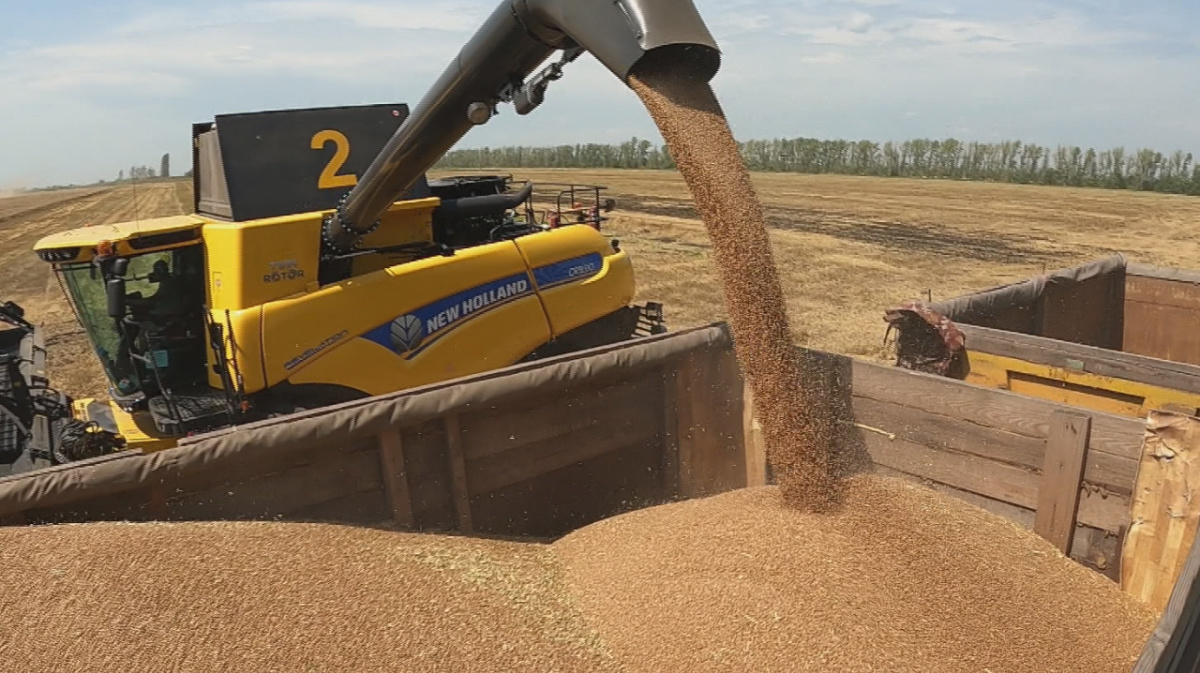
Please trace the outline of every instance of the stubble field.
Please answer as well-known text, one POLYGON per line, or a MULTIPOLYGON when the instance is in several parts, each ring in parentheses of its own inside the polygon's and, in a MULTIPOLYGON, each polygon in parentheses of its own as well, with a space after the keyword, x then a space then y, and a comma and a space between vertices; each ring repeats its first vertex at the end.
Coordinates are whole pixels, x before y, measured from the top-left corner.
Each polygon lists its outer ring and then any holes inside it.
MULTIPOLYGON (((936 300, 1122 251, 1133 261, 1200 270, 1200 198, 1103 190, 1037 187, 981 183, 755 173, 754 185, 765 208, 797 343, 868 359, 885 359, 883 311, 892 304, 931 293, 936 300)), ((72 396, 103 395, 103 377, 49 267, 36 258, 31 248, 40 236, 69 228, 190 212, 192 199, 189 181, 142 183, 134 190, 131 186, 93 188, 0 198, 0 237, 7 245, 0 269, 1 299, 21 303, 30 319, 45 326, 53 384, 72 396)), ((640 300, 661 301, 673 330, 725 318, 705 231, 680 175, 672 171, 504 170, 519 179, 604 185, 619 204, 604 227, 634 256, 640 300)))

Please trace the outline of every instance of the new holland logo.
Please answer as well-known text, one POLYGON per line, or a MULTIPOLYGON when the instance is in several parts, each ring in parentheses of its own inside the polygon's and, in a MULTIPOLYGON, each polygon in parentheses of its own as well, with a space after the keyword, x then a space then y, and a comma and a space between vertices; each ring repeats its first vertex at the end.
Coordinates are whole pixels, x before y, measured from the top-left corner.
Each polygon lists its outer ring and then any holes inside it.
POLYGON ((424 338, 425 334, 424 327, 421 319, 414 315, 408 314, 395 319, 391 325, 391 340, 394 348, 401 353, 407 352, 416 348, 424 338))

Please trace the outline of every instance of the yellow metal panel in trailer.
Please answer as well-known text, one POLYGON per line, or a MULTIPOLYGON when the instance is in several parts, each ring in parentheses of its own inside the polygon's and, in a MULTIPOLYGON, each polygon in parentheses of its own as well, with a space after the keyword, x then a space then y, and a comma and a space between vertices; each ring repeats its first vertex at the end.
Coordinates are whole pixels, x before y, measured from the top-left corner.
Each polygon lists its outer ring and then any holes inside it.
POLYGON ((974 350, 969 350, 970 370, 966 378, 967 382, 1103 412, 1135 417, 1144 417, 1151 409, 1172 409, 1194 414, 1200 409, 1200 394, 1173 389, 1168 387, 1036 363, 974 350))

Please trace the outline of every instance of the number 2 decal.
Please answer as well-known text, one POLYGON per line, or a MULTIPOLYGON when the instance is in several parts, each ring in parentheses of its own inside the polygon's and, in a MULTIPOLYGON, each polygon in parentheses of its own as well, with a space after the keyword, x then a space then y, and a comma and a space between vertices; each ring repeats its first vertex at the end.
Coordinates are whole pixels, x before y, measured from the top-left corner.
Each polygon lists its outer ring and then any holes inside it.
POLYGON ((338 171, 342 168, 349 155, 350 149, 348 140, 344 134, 335 130, 327 129, 318 132, 312 138, 310 148, 316 150, 321 149, 330 142, 334 143, 336 148, 334 155, 322 171, 318 180, 318 189, 329 189, 356 185, 357 179, 354 174, 339 175, 338 171))

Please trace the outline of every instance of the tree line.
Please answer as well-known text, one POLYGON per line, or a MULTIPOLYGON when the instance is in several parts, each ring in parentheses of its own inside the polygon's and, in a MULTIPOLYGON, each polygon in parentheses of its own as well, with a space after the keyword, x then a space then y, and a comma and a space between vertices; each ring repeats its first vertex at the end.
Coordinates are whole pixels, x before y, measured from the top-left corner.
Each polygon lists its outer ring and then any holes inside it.
MULTIPOLYGON (((1176 151, 1167 155, 1148 148, 1130 152, 1122 148, 1100 150, 1063 146, 1053 148, 1019 141, 1005 141, 996 143, 964 142, 954 139, 919 139, 896 142, 851 141, 798 138, 738 142, 746 168, 756 171, 947 179, 1138 190, 1181 194, 1200 195, 1200 167, 1190 153, 1176 151)), ((619 144, 582 144, 547 147, 507 147, 451 150, 435 167, 447 169, 511 168, 594 168, 675 169, 675 164, 667 148, 636 137, 619 144)))

